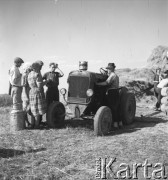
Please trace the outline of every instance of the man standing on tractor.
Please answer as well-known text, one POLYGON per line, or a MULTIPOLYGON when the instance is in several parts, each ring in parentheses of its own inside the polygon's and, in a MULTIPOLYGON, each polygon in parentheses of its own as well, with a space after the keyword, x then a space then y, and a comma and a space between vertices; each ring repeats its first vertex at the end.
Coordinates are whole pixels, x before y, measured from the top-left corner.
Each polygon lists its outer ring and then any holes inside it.
POLYGON ((110 94, 110 99, 108 95, 108 101, 110 101, 110 105, 114 120, 114 128, 119 128, 119 126, 123 126, 122 120, 120 120, 119 115, 119 78, 117 74, 115 73, 115 69, 116 67, 114 63, 108 63, 108 66, 106 67, 108 76, 107 80, 103 82, 95 83, 98 85, 103 86, 107 86, 107 90, 109 90, 113 92, 111 93, 110 94))
POLYGON ((46 96, 47 106, 48 108, 50 104, 54 101, 59 101, 59 89, 58 91, 59 79, 61 76, 62 78, 64 74, 63 73, 58 67, 58 64, 57 64, 53 62, 49 64, 50 71, 46 73, 43 75, 43 79, 48 81, 48 83, 46 85, 48 88, 46 92, 46 96), (56 70, 58 71, 55 71, 56 70))

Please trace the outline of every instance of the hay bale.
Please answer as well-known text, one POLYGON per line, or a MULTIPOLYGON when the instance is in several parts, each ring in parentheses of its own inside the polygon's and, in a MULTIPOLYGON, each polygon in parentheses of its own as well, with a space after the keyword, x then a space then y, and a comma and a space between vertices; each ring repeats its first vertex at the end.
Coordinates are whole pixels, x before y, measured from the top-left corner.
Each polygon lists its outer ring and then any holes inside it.
POLYGON ((168 105, 168 96, 166 96, 161 99, 161 104, 163 104, 168 105))
POLYGON ((168 105, 162 104, 160 108, 161 108, 161 111, 167 113, 168 111, 168 105))
POLYGON ((168 87, 164 87, 163 89, 162 87, 161 94, 163 96, 168 96, 168 87))
POLYGON ((10 131, 12 131, 12 132, 21 130, 25 129, 25 123, 24 114, 25 112, 21 110, 15 111, 17 110, 13 110, 10 115, 10 131))

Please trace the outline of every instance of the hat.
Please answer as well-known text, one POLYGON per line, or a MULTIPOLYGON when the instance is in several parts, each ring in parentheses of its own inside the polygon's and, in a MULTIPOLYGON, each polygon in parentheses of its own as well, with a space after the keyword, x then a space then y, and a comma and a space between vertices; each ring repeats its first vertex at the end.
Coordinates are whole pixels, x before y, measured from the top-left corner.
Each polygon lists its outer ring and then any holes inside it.
POLYGON ((114 63, 108 63, 108 67, 107 65, 106 69, 111 69, 116 67, 114 63))
POLYGON ((14 60, 14 63, 24 63, 24 62, 20 57, 16 57, 14 60))
POLYGON ((45 65, 44 64, 43 61, 39 60, 34 62, 37 63, 41 66, 45 65))

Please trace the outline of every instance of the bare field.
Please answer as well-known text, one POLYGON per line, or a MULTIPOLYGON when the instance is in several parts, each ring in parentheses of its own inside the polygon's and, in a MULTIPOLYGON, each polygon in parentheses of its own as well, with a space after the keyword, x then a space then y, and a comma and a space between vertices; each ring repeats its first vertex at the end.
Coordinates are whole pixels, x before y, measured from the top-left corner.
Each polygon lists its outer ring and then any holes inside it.
MULTIPOLYGON (((0 108, 0 179, 34 179, 41 180, 45 179, 66 180, 72 179, 89 180, 95 179, 96 169, 96 159, 100 157, 105 158, 109 161, 110 158, 116 158, 116 162, 112 165, 114 169, 120 166, 119 164, 124 163, 128 164, 132 171, 132 163, 144 163, 146 159, 153 165, 157 163, 163 163, 165 167, 165 175, 168 176, 168 125, 167 116, 161 112, 156 112, 151 109, 151 105, 146 103, 138 103, 135 123, 117 131, 112 131, 108 136, 102 137, 95 137, 93 131, 93 122, 89 121, 75 120, 66 120, 66 124, 65 128, 59 129, 53 129, 27 130, 19 131, 13 134, 11 134, 9 130, 10 108, 0 108)), ((140 180, 145 179, 142 168, 137 171, 139 172, 137 176, 140 180)), ((148 173, 150 176, 154 168, 150 167, 148 173)), ((108 179, 113 179, 109 173, 108 175, 108 179)))

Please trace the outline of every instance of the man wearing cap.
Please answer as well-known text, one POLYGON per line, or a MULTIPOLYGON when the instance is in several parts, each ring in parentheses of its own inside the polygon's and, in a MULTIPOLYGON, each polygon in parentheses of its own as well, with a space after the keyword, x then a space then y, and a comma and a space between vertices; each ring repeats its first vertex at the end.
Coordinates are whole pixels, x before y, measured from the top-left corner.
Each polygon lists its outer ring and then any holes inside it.
POLYGON ((46 92, 46 96, 47 106, 48 108, 50 104, 54 101, 59 101, 59 89, 58 91, 59 79, 61 76, 62 78, 64 74, 63 73, 58 67, 58 64, 57 64, 53 62, 49 64, 50 71, 44 74, 43 76, 43 80, 47 80, 49 82, 46 85, 48 88, 46 92), (55 71, 56 70, 58 71, 55 71))
POLYGON ((20 103, 22 103, 21 96, 22 91, 22 87, 21 82, 22 74, 21 74, 19 69, 23 62, 24 64, 24 61, 19 57, 16 57, 14 60, 14 65, 10 68, 9 73, 9 79, 11 86, 12 84, 11 95, 13 99, 13 104, 14 108, 16 104, 17 105, 20 103))
POLYGON ((108 72, 108 77, 106 81, 97 83, 97 85, 104 85, 102 86, 107 85, 108 85, 110 89, 111 88, 118 88, 119 86, 119 78, 115 72, 113 71, 115 71, 115 67, 116 67, 114 63, 109 63, 107 67, 106 68, 108 72))
POLYGON ((118 113, 119 103, 119 89, 118 91, 119 85, 119 78, 115 72, 114 72, 116 67, 114 63, 108 63, 108 66, 106 68, 108 72, 108 77, 106 81, 97 83, 95 84, 102 86, 107 86, 109 90, 110 88, 112 91, 112 93, 109 93, 108 97, 108 101, 110 98, 110 102, 109 102, 113 116, 114 120, 114 128, 118 128, 119 126, 123 126, 123 124, 119 117, 119 111, 118 113), (112 98, 112 102, 111 100, 112 98))

